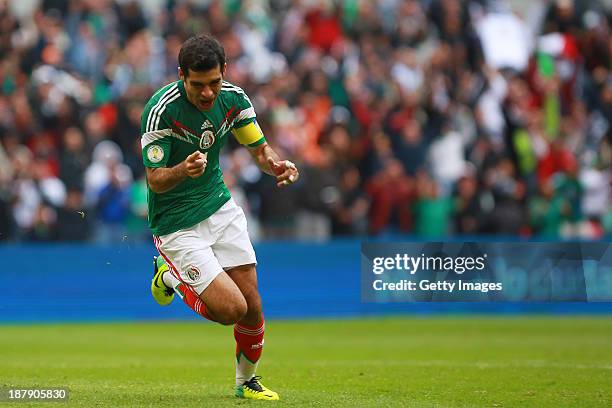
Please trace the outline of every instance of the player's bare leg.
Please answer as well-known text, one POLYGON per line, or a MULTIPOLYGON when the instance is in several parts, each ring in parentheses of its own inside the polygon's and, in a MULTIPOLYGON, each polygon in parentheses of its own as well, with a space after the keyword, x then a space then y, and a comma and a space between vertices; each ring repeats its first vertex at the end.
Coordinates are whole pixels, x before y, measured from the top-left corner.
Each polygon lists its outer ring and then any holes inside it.
POLYGON ((258 362, 262 353, 265 324, 262 309, 261 299, 258 290, 256 270, 254 263, 233 268, 219 274, 200 295, 196 296, 192 288, 181 282, 168 270, 162 277, 163 281, 169 281, 167 286, 174 286, 177 294, 182 297, 186 304, 199 314, 209 319, 226 325, 234 324, 234 335, 236 342, 236 390, 235 395, 242 398, 265 400, 279 400, 278 394, 266 388, 255 374, 258 362))
POLYGON ((263 320, 263 316, 261 299, 258 290, 258 285, 255 264, 240 266, 227 270, 227 273, 236 285, 246 300, 247 306, 247 311, 245 315, 238 323, 239 323, 251 326, 260 324, 263 320))
POLYGON ((226 272, 219 273, 202 293, 198 294, 193 287, 180 280, 176 271, 172 271, 160 256, 154 260, 155 272, 151 286, 151 291, 155 300, 162 306, 171 303, 175 293, 183 300, 185 304, 201 316, 224 325, 234 324, 243 319, 247 312, 247 303, 239 288, 229 277, 226 272))
POLYGON ((254 264, 240 266, 227 270, 229 276, 239 288, 247 303, 247 311, 243 318, 234 326, 234 336, 236 340, 236 397, 264 400, 279 400, 278 394, 262 385, 255 373, 263 349, 265 324, 262 309, 261 299, 258 290, 256 269, 254 264))
POLYGON ((247 312, 247 302, 244 297, 239 288, 229 276, 226 272, 221 272, 199 296, 204 303, 211 320, 215 321, 224 325, 229 325, 234 324, 243 319, 247 312))

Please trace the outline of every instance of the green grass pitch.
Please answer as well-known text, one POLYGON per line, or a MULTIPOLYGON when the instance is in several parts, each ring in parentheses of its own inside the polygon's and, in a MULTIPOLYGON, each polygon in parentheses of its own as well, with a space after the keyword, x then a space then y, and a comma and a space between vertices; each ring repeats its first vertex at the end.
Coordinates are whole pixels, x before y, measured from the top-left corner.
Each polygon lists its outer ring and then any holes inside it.
MULTIPOLYGON (((178 407, 261 406, 268 404, 292 407, 600 407, 612 407, 612 317, 457 317, 404 317, 314 321, 268 321, 265 349, 259 372, 265 384, 281 394, 280 402, 260 402, 240 400, 233 397, 233 359, 234 344, 231 328, 203 322, 176 322, 0 326, 0 385, 19 386, 69 386, 71 394, 69 403, 42 405, 78 407, 136 407, 155 406, 178 407)), ((28 403, 0 403, 0 407, 42 406, 28 403)))

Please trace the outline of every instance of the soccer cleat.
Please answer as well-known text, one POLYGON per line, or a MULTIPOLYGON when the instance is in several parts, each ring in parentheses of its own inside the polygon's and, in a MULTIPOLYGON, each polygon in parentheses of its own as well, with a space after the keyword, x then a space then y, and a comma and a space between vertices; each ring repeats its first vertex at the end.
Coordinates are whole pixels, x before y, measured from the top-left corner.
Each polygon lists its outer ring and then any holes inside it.
POLYGON ((151 284, 151 291, 152 295, 155 300, 159 305, 164 306, 168 305, 172 302, 174 297, 174 293, 173 289, 167 286, 163 281, 162 277, 163 273, 169 270, 168 266, 161 257, 154 257, 153 263, 154 265, 154 275, 151 284))
POLYGON ((255 376, 249 380, 243 383, 243 385, 236 387, 235 396, 240 398, 260 400, 279 400, 279 395, 275 392, 265 387, 260 381, 261 377, 259 376, 255 376))

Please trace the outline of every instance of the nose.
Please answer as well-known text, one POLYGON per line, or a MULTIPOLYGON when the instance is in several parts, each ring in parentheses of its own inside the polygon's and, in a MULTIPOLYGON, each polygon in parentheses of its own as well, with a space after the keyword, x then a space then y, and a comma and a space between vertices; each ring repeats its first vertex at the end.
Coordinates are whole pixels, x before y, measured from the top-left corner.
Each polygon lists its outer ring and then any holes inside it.
POLYGON ((204 87, 201 93, 201 96, 207 99, 213 98, 214 94, 211 87, 207 86, 205 87, 204 87))

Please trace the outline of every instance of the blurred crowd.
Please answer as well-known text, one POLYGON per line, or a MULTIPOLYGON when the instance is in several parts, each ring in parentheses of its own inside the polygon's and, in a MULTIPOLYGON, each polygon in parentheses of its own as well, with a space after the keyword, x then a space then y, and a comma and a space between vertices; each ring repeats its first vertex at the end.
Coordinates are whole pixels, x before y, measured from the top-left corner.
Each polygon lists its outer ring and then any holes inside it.
POLYGON ((407 0, 148 0, 0 0, 0 239, 41 241, 58 240, 111 242, 150 238, 146 225, 146 184, 140 146, 140 117, 144 104, 157 88, 177 79, 177 56, 181 43, 194 33, 211 32, 224 44, 228 60, 226 79, 245 89, 255 106, 260 126, 281 157, 291 158, 300 166, 302 177, 292 188, 277 189, 272 177, 262 176, 245 149, 229 141, 222 158, 226 182, 247 213, 254 239, 304 238, 326 239, 332 236, 403 234, 430 238, 461 234, 559 238, 599 238, 612 232, 611 180, 612 136, 611 11, 597 0, 562 0, 523 2, 518 10, 513 1, 407 0))

